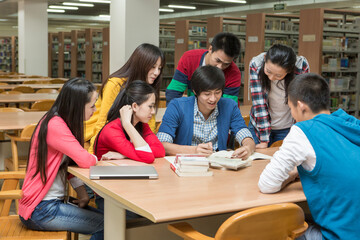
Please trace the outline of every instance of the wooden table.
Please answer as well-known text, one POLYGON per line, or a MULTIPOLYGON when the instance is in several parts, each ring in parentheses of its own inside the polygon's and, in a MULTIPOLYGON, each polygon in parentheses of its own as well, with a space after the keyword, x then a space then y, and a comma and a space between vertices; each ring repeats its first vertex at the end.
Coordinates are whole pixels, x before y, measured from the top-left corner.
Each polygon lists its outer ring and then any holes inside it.
POLYGON ((35 102, 41 100, 54 100, 57 98, 58 94, 58 93, 24 93, 20 94, 0 94, 0 103, 18 103, 35 102))
MULTIPOLYGON (((166 159, 156 159, 153 165, 156 169, 159 175, 159 179, 155 180, 89 180, 89 169, 81 169, 77 167, 69 167, 68 171, 79 178, 93 189, 105 199, 105 239, 126 239, 125 235, 126 225, 125 208, 137 213, 156 223, 200 217, 234 212, 258 206, 288 202, 300 202, 306 200, 300 181, 293 183, 280 192, 275 194, 261 194, 257 185, 260 174, 268 162, 268 160, 258 160, 253 162, 252 166, 238 171, 211 170, 215 173, 212 177, 179 177, 170 169, 169 164, 166 159)), ((141 165, 141 163, 129 160, 115 160, 110 162, 118 165, 123 164, 141 165)))
MULTIPOLYGON (((0 82, 5 83, 16 84, 21 83, 25 83, 27 81, 49 81, 55 78, 0 78, 0 82)), ((64 80, 68 80, 68 78, 60 78, 58 79, 64 80)))
POLYGON ((37 123, 46 112, 42 111, 43 112, 0 112, 0 130, 20 130, 24 128, 26 126, 33 123, 37 123))
POLYGON ((30 87, 37 90, 38 89, 59 89, 64 85, 62 84, 9 84, 7 85, 0 85, 0 89, 5 90, 11 90, 15 88, 16 87, 30 87))

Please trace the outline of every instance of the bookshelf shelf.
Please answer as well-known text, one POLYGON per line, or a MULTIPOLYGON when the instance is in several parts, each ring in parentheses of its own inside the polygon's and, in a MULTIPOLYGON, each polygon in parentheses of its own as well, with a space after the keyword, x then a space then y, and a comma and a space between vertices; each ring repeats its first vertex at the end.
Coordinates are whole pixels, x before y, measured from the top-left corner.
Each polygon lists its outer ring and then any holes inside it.
POLYGON ((335 111, 340 108, 359 118, 360 106, 359 98, 360 88, 360 22, 355 17, 360 15, 360 12, 352 11, 343 11, 319 8, 320 9, 308 9, 300 11, 300 31, 299 52, 308 59, 311 67, 311 71, 322 75, 328 81, 331 93, 331 111, 335 111), (319 51, 314 51, 314 49, 319 49, 319 51))
POLYGON ((163 79, 161 85, 161 90, 165 90, 170 82, 171 82, 174 72, 174 66, 175 42, 175 24, 160 23, 159 28, 159 46, 160 48, 163 52, 165 57, 165 61, 166 63, 163 69, 163 79))

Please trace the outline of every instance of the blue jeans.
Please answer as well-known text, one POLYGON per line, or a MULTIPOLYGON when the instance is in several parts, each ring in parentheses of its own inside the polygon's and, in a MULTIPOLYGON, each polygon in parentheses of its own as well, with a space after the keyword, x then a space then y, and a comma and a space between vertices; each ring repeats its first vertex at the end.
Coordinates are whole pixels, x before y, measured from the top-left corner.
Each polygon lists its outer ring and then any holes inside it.
MULTIPOLYGON (((97 209, 102 212, 104 212, 104 198, 100 197, 102 196, 96 195, 95 196, 95 202, 97 206, 97 209)), ((142 218, 143 217, 135 213, 128 210, 126 210, 126 220, 129 220, 138 218, 142 218)))
POLYGON ((322 234, 320 229, 321 228, 316 225, 310 225, 309 223, 309 226, 305 233, 301 236, 298 238, 295 239, 297 240, 322 240, 322 234))
MULTIPOLYGON (((271 130, 270 137, 268 145, 268 147, 270 147, 272 143, 273 143, 277 141, 282 140, 286 137, 290 130, 290 128, 285 128, 287 129, 275 130, 271 130)), ((255 144, 259 144, 260 142, 259 138, 256 135, 254 126, 253 126, 250 121, 249 124, 248 128, 250 131, 252 135, 255 142, 255 144)))
POLYGON ((55 200, 45 200, 40 202, 33 212, 30 219, 26 220, 20 216, 20 219, 26 227, 33 230, 46 231, 69 231, 84 234, 92 234, 91 240, 100 240, 104 239, 104 221, 103 214, 97 210, 91 207, 81 208, 68 204, 63 203, 63 201, 54 199, 55 200))

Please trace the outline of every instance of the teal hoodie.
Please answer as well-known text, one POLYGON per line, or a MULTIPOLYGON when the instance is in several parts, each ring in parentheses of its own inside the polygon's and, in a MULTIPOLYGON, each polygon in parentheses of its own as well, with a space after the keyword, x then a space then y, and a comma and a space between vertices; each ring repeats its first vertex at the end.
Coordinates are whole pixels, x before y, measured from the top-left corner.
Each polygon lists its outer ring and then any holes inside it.
POLYGON ((314 149, 316 156, 316 165, 312 171, 307 171, 299 165, 298 170, 307 201, 314 220, 321 228, 323 239, 332 239, 350 240, 359 239, 360 233, 360 188, 358 185, 360 182, 360 121, 354 117, 349 115, 340 109, 332 114, 321 114, 307 121, 296 123, 306 135, 314 149))

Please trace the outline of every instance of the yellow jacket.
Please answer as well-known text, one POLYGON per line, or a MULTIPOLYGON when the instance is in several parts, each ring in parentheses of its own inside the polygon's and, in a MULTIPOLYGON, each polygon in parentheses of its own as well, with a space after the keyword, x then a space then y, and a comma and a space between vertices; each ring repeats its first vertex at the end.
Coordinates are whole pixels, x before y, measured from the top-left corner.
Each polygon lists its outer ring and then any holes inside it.
MULTIPOLYGON (((89 120, 85 121, 85 132, 84 141, 90 141, 90 146, 88 150, 89 153, 94 153, 94 148, 93 150, 95 140, 98 133, 106 123, 107 115, 112 105, 120 91, 122 86, 126 80, 126 78, 118 78, 114 77, 109 79, 105 86, 103 90, 103 100, 99 95, 99 97, 95 104, 96 110, 92 116, 89 120)), ((154 115, 148 123, 152 131, 155 131, 156 126, 155 121, 155 117, 154 115)))

